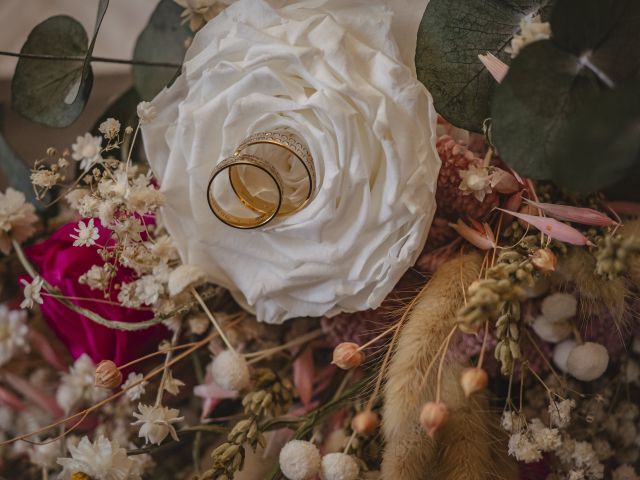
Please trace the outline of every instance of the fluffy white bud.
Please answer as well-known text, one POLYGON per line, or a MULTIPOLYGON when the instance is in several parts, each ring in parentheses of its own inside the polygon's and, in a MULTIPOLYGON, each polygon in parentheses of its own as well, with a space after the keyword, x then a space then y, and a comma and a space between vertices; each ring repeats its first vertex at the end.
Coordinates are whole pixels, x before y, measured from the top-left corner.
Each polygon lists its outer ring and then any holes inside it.
POLYGON ((556 345, 553 352, 553 360, 555 364, 562 372, 567 373, 567 362, 569 355, 577 343, 574 339, 568 339, 556 345))
POLYGON ((360 469, 356 461, 349 455, 342 453, 331 453, 322 457, 321 470, 321 476, 322 480, 358 480, 360 469))
POLYGON ((300 440, 292 440, 285 445, 282 449, 279 456, 279 462, 281 470, 285 477, 289 480, 309 480, 319 473, 321 465, 321 459, 320 454, 316 446, 309 442, 300 440))
POLYGON ((560 322, 571 318, 575 316, 577 311, 577 300, 575 296, 567 293, 555 293, 546 297, 542 302, 541 307, 542 314, 549 322, 560 322))
POLYGON ((194 265, 184 264, 179 266, 170 273, 168 281, 168 288, 170 296, 173 297, 183 292, 188 287, 204 279, 205 275, 201 269, 194 265))
POLYGON ((222 389, 237 391, 241 390, 248 386, 250 379, 250 374, 248 365, 243 356, 229 350, 225 350, 216 356, 211 365, 211 373, 214 380, 222 389))
POLYGON ((588 342, 575 347, 570 353, 567 360, 567 369, 569 373, 577 379, 583 381, 592 381, 600 377, 606 371, 609 361, 609 356, 608 352, 604 346, 593 342, 588 342))
POLYGON ((542 339, 547 342, 556 343, 566 339, 573 331, 571 324, 563 321, 557 322, 553 322, 549 320, 544 316, 539 316, 533 323, 532 327, 536 334, 542 339))

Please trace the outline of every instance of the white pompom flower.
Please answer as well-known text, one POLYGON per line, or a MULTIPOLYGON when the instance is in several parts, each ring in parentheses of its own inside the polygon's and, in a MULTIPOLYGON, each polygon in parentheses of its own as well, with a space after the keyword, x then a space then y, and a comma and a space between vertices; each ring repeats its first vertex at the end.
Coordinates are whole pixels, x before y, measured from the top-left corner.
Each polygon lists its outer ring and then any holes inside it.
POLYGON ((592 381, 597 379, 602 376, 608 367, 609 359, 609 355, 607 350, 603 345, 592 342, 587 342, 583 344, 576 346, 570 353, 567 360, 567 369, 570 374, 577 379, 583 381, 592 381))
POLYGON ((542 301, 541 308, 542 315, 550 322, 559 322, 567 320, 575 316, 577 312, 577 301, 576 296, 566 293, 557 292, 548 296, 542 301))
POLYGON ((573 331, 573 327, 569 322, 563 321, 551 321, 544 316, 541 316, 536 319, 532 325, 534 332, 544 341, 552 343, 558 343, 570 336, 573 331))
POLYGON ((567 362, 570 352, 576 347, 577 343, 574 339, 567 339, 556 345, 553 352, 553 360, 556 366, 564 373, 568 372, 567 362))
POLYGON ((168 288, 170 296, 173 297, 181 293, 190 286, 201 281, 205 278, 205 274, 200 267, 195 265, 183 264, 174 269, 169 275, 168 284, 168 288))
POLYGON ((230 350, 225 350, 216 356, 211 365, 211 373, 214 381, 225 390, 238 391, 242 390, 248 386, 250 381, 250 375, 248 363, 243 356, 230 350))
POLYGON ((322 480, 358 480, 360 469, 357 463, 352 456, 342 453, 331 453, 326 455, 322 458, 321 469, 321 476, 322 480))
POLYGON ((289 480, 309 480, 316 476, 319 472, 321 467, 321 459, 320 454, 316 446, 310 442, 299 440, 292 440, 285 445, 280 452, 279 459, 280 468, 285 477, 289 480))

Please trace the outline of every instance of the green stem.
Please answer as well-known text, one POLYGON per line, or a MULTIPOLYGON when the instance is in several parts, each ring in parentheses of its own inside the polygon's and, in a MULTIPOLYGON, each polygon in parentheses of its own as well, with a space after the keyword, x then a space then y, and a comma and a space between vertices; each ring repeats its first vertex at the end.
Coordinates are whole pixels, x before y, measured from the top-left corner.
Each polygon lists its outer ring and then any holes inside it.
MULTIPOLYGON (((182 65, 168 62, 154 62, 148 61, 119 59, 95 56, 91 56, 89 61, 94 62, 119 64, 145 66, 154 67, 178 68, 182 65)), ((85 56, 61 56, 55 55, 11 52, 5 51, 0 51, 0 56, 6 56, 20 58, 59 61, 70 61, 85 62, 85 56)))

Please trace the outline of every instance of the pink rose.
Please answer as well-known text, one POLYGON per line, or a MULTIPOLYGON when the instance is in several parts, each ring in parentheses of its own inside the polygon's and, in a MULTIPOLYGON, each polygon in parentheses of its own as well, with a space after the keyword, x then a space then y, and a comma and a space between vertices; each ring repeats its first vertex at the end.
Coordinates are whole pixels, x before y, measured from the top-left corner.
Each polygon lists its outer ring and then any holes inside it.
MULTIPOLYGON (((166 327, 159 325, 148 329, 129 332, 107 328, 71 310, 51 297, 43 296, 45 302, 40 306, 43 316, 62 342, 66 345, 74 359, 86 352, 95 363, 107 358, 119 365, 126 363, 154 350, 159 340, 167 335, 166 327)), ((78 223, 69 223, 62 227, 47 239, 26 249, 26 254, 46 281, 60 289, 63 295, 70 297, 90 298, 104 300, 103 292, 80 284, 78 279, 94 265, 103 265, 103 261, 97 252, 97 247, 73 247, 72 235, 78 223)), ((143 321, 152 317, 151 311, 130 309, 102 302, 72 300, 75 304, 91 310, 109 320, 131 322, 143 321)), ((122 267, 117 273, 114 283, 120 283, 130 281, 134 273, 122 267)), ((101 234, 96 244, 103 245, 109 241, 110 234, 96 218, 95 224, 101 234)), ((117 291, 111 293, 111 300, 116 301, 117 291)))

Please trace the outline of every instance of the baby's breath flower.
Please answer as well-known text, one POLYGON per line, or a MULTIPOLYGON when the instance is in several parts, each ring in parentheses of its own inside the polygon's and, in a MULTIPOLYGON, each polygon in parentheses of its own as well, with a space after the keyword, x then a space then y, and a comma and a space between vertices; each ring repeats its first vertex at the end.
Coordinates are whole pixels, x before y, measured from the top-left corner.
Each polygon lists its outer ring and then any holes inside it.
POLYGON ((539 40, 544 40, 550 38, 551 34, 551 30, 550 23, 546 22, 541 22, 541 18, 539 15, 526 18, 523 19, 520 24, 520 33, 514 36, 509 47, 507 47, 506 52, 511 54, 512 58, 515 58, 524 47, 539 40))
POLYGON ((10 253, 12 236, 17 242, 21 242, 25 240, 35 232, 35 228, 33 225, 38 219, 35 213, 35 207, 31 204, 27 202, 24 194, 9 187, 5 193, 0 192, 0 251, 6 254, 10 253))
POLYGON ((144 378, 143 374, 139 373, 130 372, 128 375, 127 380, 122 384, 121 389, 126 390, 125 394, 128 399, 132 401, 139 400, 144 393, 148 382, 141 380, 144 378), (136 382, 142 382, 138 384, 132 387, 136 382))
POLYGON ((120 122, 113 118, 109 118, 99 125, 99 130, 104 136, 107 140, 111 140, 117 137, 119 133, 121 126, 120 122))
POLYGON ((39 304, 43 304, 44 301, 41 295, 41 291, 44 281, 41 277, 37 276, 30 283, 24 279, 21 280, 21 282, 24 286, 24 300, 20 303, 20 308, 24 309, 27 308, 33 308, 35 303, 39 304))
POLYGON ((75 143, 72 146, 72 158, 75 160, 80 162, 80 169, 86 172, 97 162, 101 159, 101 149, 102 139, 99 137, 95 137, 88 133, 83 136, 78 136, 75 143))
POLYGON ((180 387, 184 386, 185 383, 178 379, 174 378, 171 370, 168 370, 164 385, 164 390, 165 390, 172 395, 178 395, 180 387))
POLYGON ((212 19, 222 11, 226 7, 228 2, 222 2, 215 0, 173 0, 179 5, 185 9, 182 13, 181 16, 184 22, 188 22, 190 29, 194 32, 198 31, 203 25, 212 19))
POLYGON ((79 277, 79 283, 88 286, 94 290, 100 290, 104 291, 108 288, 112 275, 112 269, 105 264, 104 266, 93 265, 87 272, 79 277))
POLYGON ((560 402, 552 401, 548 408, 551 424, 556 426, 562 428, 566 426, 570 423, 571 419, 571 411, 576 405, 574 400, 564 400, 560 402))
POLYGON ((60 174, 47 169, 33 170, 30 176, 31 181, 34 186, 48 189, 53 187, 57 184, 60 179, 60 174))
POLYGON ((91 402, 98 401, 104 398, 108 395, 108 391, 95 387, 94 382, 96 368, 93 362, 87 354, 83 354, 76 360, 67 373, 62 374, 61 382, 56 393, 56 399, 59 405, 66 411, 70 411, 76 403, 82 400, 86 400, 91 402))
POLYGON ((155 107, 150 104, 152 103, 145 101, 141 101, 137 106, 137 115, 139 119, 141 124, 145 124, 150 123, 155 119, 157 115, 157 111, 155 107))
POLYGON ((170 434, 175 441, 179 440, 173 424, 182 421, 184 417, 178 417, 179 410, 166 407, 161 405, 157 406, 151 406, 140 403, 138 406, 139 413, 134 412, 133 415, 137 420, 131 425, 141 425, 138 436, 144 438, 146 442, 158 445, 170 434))
POLYGON ((82 221, 79 222, 77 228, 74 229, 77 235, 70 235, 74 239, 73 246, 83 246, 90 247, 94 245, 99 238, 99 232, 97 228, 94 224, 94 220, 92 217, 86 224, 82 221))

